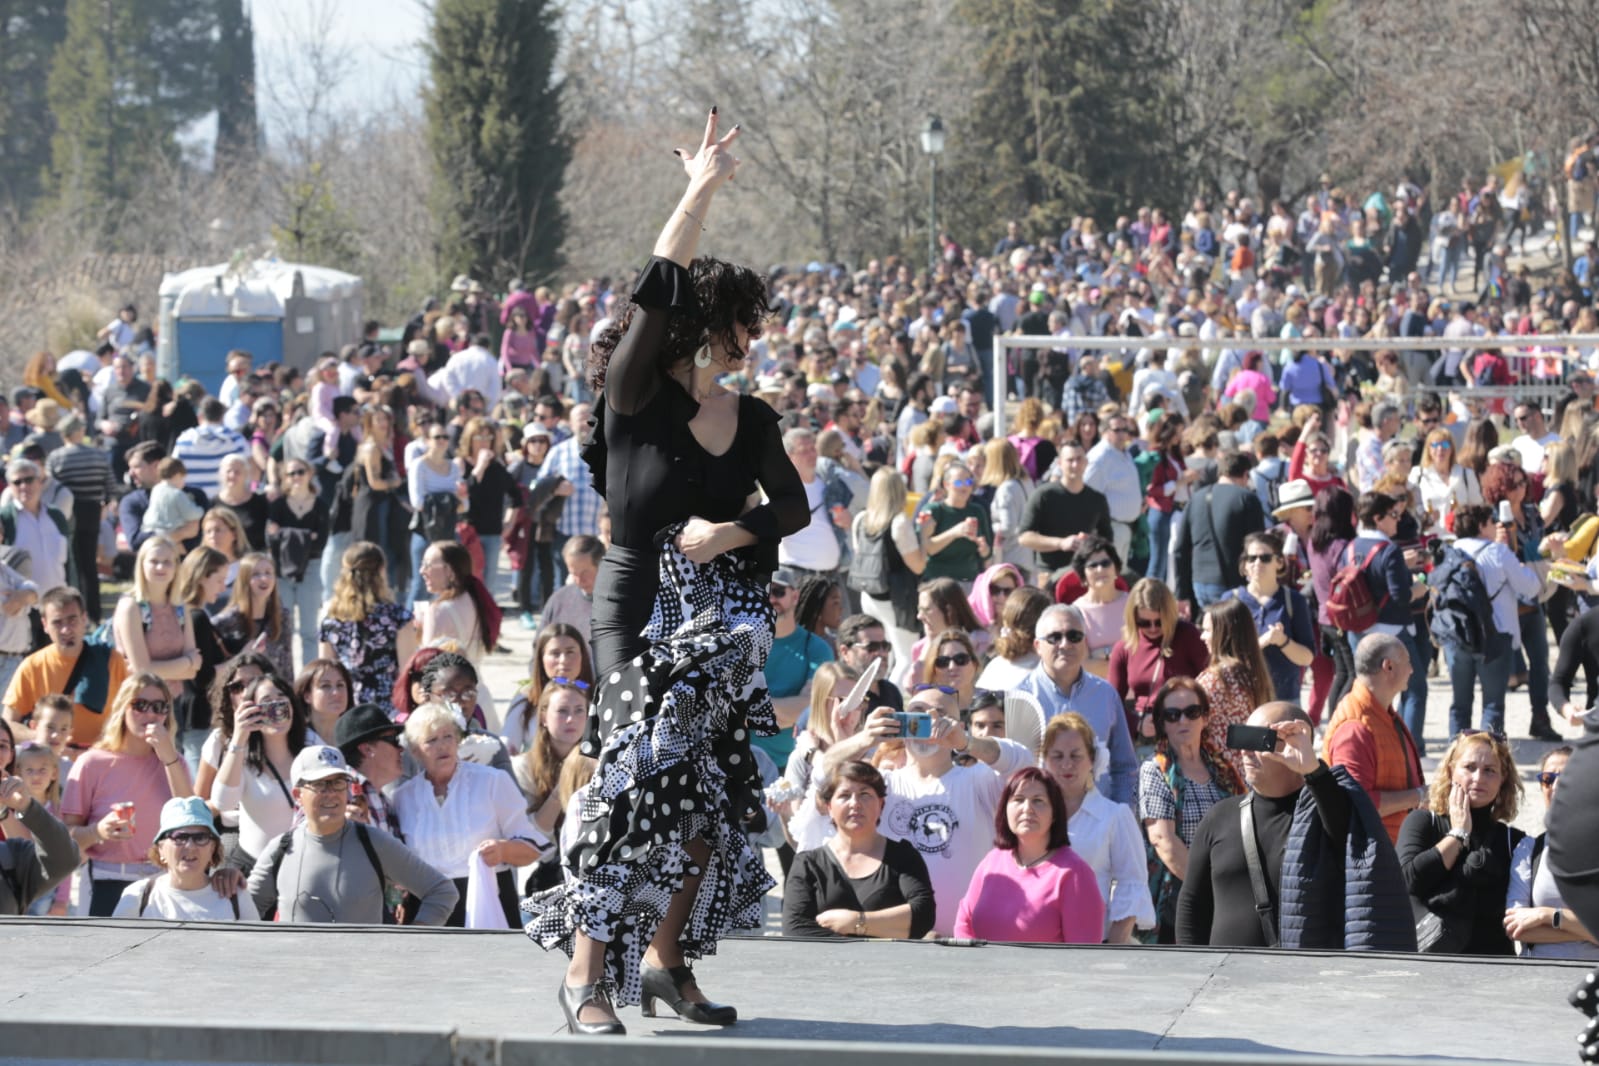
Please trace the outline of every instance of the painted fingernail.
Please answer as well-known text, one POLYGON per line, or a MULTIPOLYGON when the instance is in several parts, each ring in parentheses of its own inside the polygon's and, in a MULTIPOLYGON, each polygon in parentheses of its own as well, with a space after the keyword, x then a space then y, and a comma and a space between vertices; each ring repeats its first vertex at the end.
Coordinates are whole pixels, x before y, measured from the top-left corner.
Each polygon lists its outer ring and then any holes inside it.
POLYGON ((741 127, 741 123, 736 123, 732 129, 735 131, 739 130, 741 127))
POLYGON ((712 115, 716 115, 718 113, 718 109, 717 105, 713 105, 710 110, 712 115))

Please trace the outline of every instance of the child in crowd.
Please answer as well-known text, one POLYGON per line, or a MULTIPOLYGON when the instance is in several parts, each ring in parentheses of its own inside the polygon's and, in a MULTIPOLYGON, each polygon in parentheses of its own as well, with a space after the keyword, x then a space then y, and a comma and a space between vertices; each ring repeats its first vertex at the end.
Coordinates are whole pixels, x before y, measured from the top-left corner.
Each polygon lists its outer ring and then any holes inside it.
POLYGON ((342 468, 338 461, 341 432, 334 410, 334 400, 342 394, 338 361, 330 356, 319 361, 313 372, 309 410, 324 433, 323 446, 323 455, 329 462, 329 469, 335 473, 340 473, 342 468))
POLYGON ((157 468, 160 481, 150 491, 150 501, 144 517, 142 529, 152 534, 174 534, 188 524, 200 521, 205 510, 185 492, 186 468, 180 460, 170 457, 161 461, 157 468))
MULTIPOLYGON (((59 820, 62 772, 59 758, 49 746, 38 741, 26 741, 17 746, 13 770, 24 783, 33 799, 59 820)), ((62 916, 67 914, 70 900, 71 879, 67 878, 60 883, 54 892, 35 901, 26 912, 33 916, 62 916)), ((3 829, 7 838, 30 838, 31 834, 18 818, 8 819, 3 829)))
POLYGON ((64 779, 71 766, 72 758, 68 745, 73 734, 74 704, 70 697, 63 694, 47 694, 36 703, 31 719, 36 738, 50 748, 60 762, 60 776, 64 779))

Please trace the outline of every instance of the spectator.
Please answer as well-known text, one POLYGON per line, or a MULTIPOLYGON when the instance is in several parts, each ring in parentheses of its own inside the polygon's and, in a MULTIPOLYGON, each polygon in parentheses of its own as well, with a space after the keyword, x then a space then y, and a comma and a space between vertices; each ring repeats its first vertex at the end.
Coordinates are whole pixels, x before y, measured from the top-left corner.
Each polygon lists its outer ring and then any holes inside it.
MULTIPOLYGON (((999 620, 998 633, 991 650, 993 654, 977 678, 976 687, 978 691, 1005 692, 1019 685, 1039 664, 1040 658, 1035 648, 1036 627, 1043 612, 1050 604, 1049 597, 1038 588, 1022 587, 1009 596, 999 620)), ((1084 665, 1091 669, 1091 662, 1084 665)))
MULTIPOLYGON (((224 590, 231 590, 236 581, 239 559, 248 552, 248 543, 243 527, 235 513, 227 508, 213 507, 201 519, 201 543, 225 555, 229 564, 224 590)), ((220 612, 226 606, 221 601, 208 605, 208 610, 220 612)))
POLYGON ((1210 712, 1207 729, 1208 739, 1216 749, 1224 754, 1241 775, 1243 767, 1239 754, 1226 747, 1226 729, 1233 724, 1244 724, 1256 708, 1272 700, 1273 690, 1253 619, 1241 601, 1227 598, 1204 609, 1201 622, 1201 635, 1210 654, 1209 664, 1195 679, 1206 694, 1210 712))
MULTIPOLYGON (((389 718, 384 709, 376 704, 358 704, 340 717, 335 727, 334 738, 349 767, 366 782, 360 793, 365 799, 365 824, 380 828, 399 839, 399 825, 388 797, 390 788, 402 780, 404 768, 401 738, 404 728, 389 718)), ((356 796, 357 782, 352 788, 352 801, 356 796)))
POLYGON ((551 546, 558 562, 557 585, 566 583, 565 563, 559 563, 562 546, 569 537, 582 534, 597 536, 599 532, 599 516, 604 501, 594 487, 592 474, 586 462, 579 453, 587 434, 592 411, 591 404, 579 402, 573 405, 568 415, 568 426, 571 436, 555 444, 538 475, 540 479, 558 475, 572 485, 573 491, 566 501, 556 522, 556 532, 551 546))
POLYGON ((859 589, 863 611, 881 623, 893 644, 896 675, 903 676, 911 667, 913 645, 916 641, 917 579, 925 570, 927 559, 921 548, 915 523, 906 515, 907 494, 903 477, 895 470, 883 466, 872 475, 865 509, 852 522, 852 589, 859 583, 854 575, 867 573, 861 568, 869 564, 884 576, 872 587, 859 589))
MULTIPOLYGON (((563 623, 553 623, 541 629, 535 639, 529 681, 521 693, 513 699, 505 717, 503 738, 509 751, 514 754, 525 750, 535 727, 534 709, 538 704, 544 687, 557 677, 593 686, 595 678, 587 642, 573 626, 563 623)), ((393 703, 397 709, 402 705, 398 696, 393 703)))
POLYGON ((920 545, 928 557, 923 574, 924 580, 949 576, 969 588, 991 556, 992 529, 987 508, 971 500, 975 482, 969 467, 957 460, 945 466, 941 480, 942 498, 935 494, 935 501, 926 509, 933 521, 919 525, 920 545))
POLYGON ((1333 662, 1334 670, 1324 704, 1336 707, 1347 691, 1353 676, 1353 649, 1345 632, 1333 625, 1327 611, 1333 576, 1343 567, 1346 550, 1356 537, 1355 498, 1340 486, 1332 486, 1316 492, 1310 535, 1307 539, 1309 562, 1322 646, 1333 662))
POLYGON ((439 871, 390 834, 349 819, 347 806, 352 782, 348 766, 337 749, 320 745, 304 748, 291 767, 294 799, 305 821, 267 844, 267 856, 252 872, 248 888, 258 910, 286 922, 380 924, 388 912, 384 890, 389 882, 409 890, 417 904, 407 912, 408 924, 441 926, 459 905, 460 891, 439 871))
MULTIPOLYGON (((557 519, 566 499, 575 489, 560 476, 540 477, 540 472, 552 444, 551 431, 536 420, 524 427, 521 452, 508 470, 524 494, 518 507, 524 517, 519 517, 507 534, 507 540, 526 535, 516 585, 517 604, 522 610, 524 628, 537 628, 535 614, 549 598, 554 587, 555 561, 551 546, 557 519)), ((558 424, 559 406, 557 402, 551 414, 558 424)))
POLYGON ((1247 480, 1254 460, 1244 452, 1230 452, 1222 458, 1219 483, 1195 493, 1188 507, 1174 553, 1178 597, 1202 609, 1243 583, 1241 563, 1245 536, 1265 530, 1265 512, 1247 480))
POLYGON ((135 558, 133 591, 120 598, 114 611, 113 630, 116 646, 133 672, 153 672, 178 688, 195 678, 203 659, 196 643, 194 623, 189 610, 174 599, 179 553, 176 543, 160 535, 147 539, 135 558))
POLYGON ((69 522, 62 512, 43 503, 43 471, 39 465, 29 460, 19 459, 6 464, 6 479, 14 500, 0 505, 0 538, 13 553, 27 552, 30 563, 29 576, 43 595, 55 589, 75 585, 76 577, 69 522))
POLYGON ((58 425, 64 444, 48 454, 46 471, 73 494, 74 508, 71 525, 73 558, 76 562, 76 573, 90 619, 97 624, 102 619, 99 589, 99 546, 102 513, 115 492, 115 482, 109 461, 104 451, 85 442, 85 424, 75 412, 64 417, 58 425))
POLYGON ((498 423, 486 418, 477 418, 466 424, 456 452, 467 477, 468 496, 464 519, 477 535, 483 554, 482 583, 492 592, 498 583, 500 547, 506 512, 520 499, 518 487, 501 458, 503 448, 498 423))
POLYGON ((227 409, 220 400, 209 399, 200 406, 198 425, 181 433, 173 445, 172 456, 185 464, 189 486, 201 491, 209 498, 216 495, 221 483, 220 463, 228 454, 248 457, 249 446, 239 434, 221 425, 227 409))
POLYGON ((1278 701, 1256 709, 1248 724, 1276 731, 1281 750, 1243 753, 1247 793, 1216 802, 1199 825, 1189 851, 1188 873, 1178 900, 1177 944, 1192 945, 1302 948, 1313 950, 1415 950, 1415 928, 1405 900, 1399 862, 1376 813, 1360 786, 1340 768, 1329 769, 1314 757, 1312 728, 1303 710, 1278 701), (1246 852, 1241 826, 1245 816, 1259 846, 1246 852), (1253 886, 1259 881, 1267 897, 1261 900, 1253 886), (1308 855, 1322 856, 1323 862, 1307 863, 1308 855))
MULTIPOLYGON (((1115 802, 1129 804, 1134 800, 1137 765, 1122 703, 1113 686, 1082 669, 1086 656, 1086 632, 1081 613, 1075 606, 1057 604, 1044 609, 1038 621, 1034 646, 1041 662, 1015 688, 1036 698, 1047 722, 1067 710, 1079 714, 1096 736, 1104 736, 1109 755, 1106 764, 1092 768, 1101 792, 1115 802)), ((1068 804, 1073 805, 1072 789, 1066 788, 1068 804)))
POLYGON ((1167 414, 1150 423, 1150 440, 1136 460, 1146 485, 1144 499, 1144 518, 1148 549, 1147 575, 1163 581, 1170 581, 1170 552, 1173 524, 1182 514, 1199 471, 1188 467, 1182 454, 1181 439, 1183 421, 1180 415, 1167 414))
POLYGON ((235 815, 239 829, 238 854, 233 861, 247 873, 264 854, 269 840, 290 827, 296 807, 288 785, 293 760, 306 745, 307 722, 304 707, 286 679, 268 674, 245 685, 235 710, 222 716, 228 740, 208 795, 212 806, 223 815, 235 815))
MULTIPOLYGON (((1428 586, 1413 580, 1404 552, 1394 540, 1407 501, 1379 492, 1365 492, 1358 497, 1356 509, 1360 524, 1355 538, 1346 549, 1338 567, 1359 561, 1374 603, 1380 604, 1377 622, 1366 632, 1380 632, 1399 637, 1411 651, 1413 666, 1419 664, 1403 703, 1402 717, 1418 744, 1422 744, 1426 697, 1425 658, 1421 653, 1414 627, 1412 604, 1428 596, 1428 586)), ((1469 525, 1471 533, 1461 531, 1457 514, 1457 536, 1472 537, 1478 528, 1475 522, 1469 525)), ((1353 650, 1360 638, 1360 633, 1347 633, 1348 645, 1353 650)))
POLYGON ((783 778, 803 790, 817 784, 814 768, 819 756, 840 739, 851 736, 860 730, 866 711, 873 708, 862 699, 850 705, 846 701, 860 675, 854 668, 838 661, 819 666, 811 684, 811 703, 806 713, 805 726, 782 774, 783 778))
POLYGON ((0 914, 23 916, 37 900, 48 898, 60 883, 76 869, 80 858, 78 847, 71 832, 34 798, 21 778, 12 775, 8 766, 0 775, 0 801, 7 816, 14 816, 26 832, 26 837, 18 837, 12 829, 0 844, 6 855, 0 859, 8 875, 0 880, 0 914))
POLYGON ((468 391, 475 391, 481 396, 486 410, 498 402, 502 388, 499 361, 491 351, 492 339, 487 333, 477 333, 471 336, 469 345, 454 353, 445 365, 428 379, 428 384, 437 395, 444 397, 459 396, 468 391))
POLYGON ((1028 573, 1034 565, 1034 555, 1020 544, 1019 535, 1028 497, 1033 487, 1031 480, 1021 466, 1015 448, 1007 439, 1000 438, 986 441, 982 448, 983 464, 979 485, 993 490, 992 500, 988 505, 991 528, 993 532, 992 555, 997 563, 1010 565, 1022 574, 1028 573))
POLYGON ((1231 590, 1230 595, 1244 604, 1250 613, 1260 638, 1276 699, 1297 703, 1300 696, 1304 671, 1315 655, 1315 636, 1309 605, 1297 589, 1278 584, 1279 575, 1286 565, 1280 540, 1275 533, 1263 532, 1248 535, 1244 542, 1243 570, 1246 577, 1246 585, 1231 590))
POLYGON ((175 694, 174 703, 179 729, 179 742, 192 771, 198 776, 202 746, 210 731, 212 714, 210 696, 217 670, 229 657, 226 647, 216 633, 205 606, 221 597, 228 570, 228 561, 220 552, 201 546, 189 552, 179 565, 171 599, 181 606, 193 631, 195 647, 201 659, 194 676, 175 694))
POLYGON ((212 876, 223 862, 222 844, 211 810, 200 797, 189 796, 169 798, 160 810, 160 826, 147 859, 162 872, 132 883, 122 893, 111 918, 155 918, 180 921, 256 921, 260 918, 249 895, 243 893, 225 894, 217 889, 212 876))
POLYGON ((212 500, 212 508, 229 510, 237 519, 245 534, 238 550, 241 554, 247 551, 264 551, 267 547, 267 533, 269 518, 269 506, 265 494, 254 490, 252 486, 253 468, 248 455, 231 454, 221 457, 218 468, 220 481, 212 500))
POLYGON ((1138 469, 1127 449, 1137 436, 1133 421, 1125 415, 1117 415, 1109 421, 1105 437, 1088 452, 1088 462, 1084 477, 1085 482, 1105 497, 1112 524, 1113 541, 1119 555, 1127 558, 1132 544, 1134 526, 1141 520, 1144 510, 1144 494, 1138 469))
POLYGON ((1108 504, 1103 494, 1087 485, 1084 479, 1088 454, 1078 441, 1067 440, 1059 452, 1061 475, 1058 483, 1041 484, 1028 500, 1019 539, 1022 546, 1039 553, 1039 570, 1053 576, 1069 565, 1089 534, 1115 542, 1108 504))
MULTIPOLYGON (((1504 923, 1507 935, 1518 944, 1523 957, 1599 960, 1599 947, 1594 936, 1562 899, 1560 889, 1546 862, 1547 833, 1525 837, 1515 851, 1504 923)), ((1573 752, 1571 747, 1562 745, 1546 752, 1540 762, 1537 777, 1546 808, 1550 805, 1573 752)))
POLYGON ((778 556, 779 565, 802 577, 812 573, 832 580, 844 560, 840 550, 842 530, 848 528, 847 505, 850 499, 849 490, 840 482, 826 480, 817 473, 818 456, 815 435, 810 429, 796 428, 786 432, 783 437, 784 449, 797 471, 804 486, 809 513, 808 525, 781 540, 778 556))
POLYGON ((927 863, 912 842, 884 837, 879 828, 887 797, 887 784, 878 769, 862 761, 845 761, 823 779, 816 793, 817 806, 824 809, 836 832, 824 845, 796 855, 783 890, 783 934, 794 937, 887 937, 919 939, 933 929, 937 910, 927 863))
MULTIPOLYGON (((475 853, 495 872, 499 899, 509 926, 519 925, 519 901, 511 867, 530 865, 553 846, 528 818, 525 801, 510 774, 461 759, 459 752, 464 727, 444 703, 426 703, 411 714, 404 727, 407 744, 422 770, 394 792, 394 809, 410 846, 421 860, 456 882, 459 900, 443 925, 464 926, 467 875, 475 853)), ((404 913, 408 923, 414 922, 429 901, 412 896, 406 902, 404 913)))
MULTIPOLYGON (((588 702, 590 687, 585 681, 553 681, 544 687, 535 706, 536 731, 528 748, 512 761, 513 776, 525 799, 527 815, 542 834, 550 840, 559 839, 564 812, 558 786, 563 763, 581 741, 588 724, 588 702)), ((559 854, 551 849, 540 860, 526 884, 526 895, 560 884, 562 867, 559 854)))
POLYGON ((926 658, 916 687, 932 686, 953 690, 959 707, 964 708, 969 706, 975 693, 977 676, 982 665, 970 636, 960 629, 948 629, 936 635, 930 643, 930 653, 926 658))
POLYGON ((342 663, 327 659, 313 659, 304 666, 294 680, 294 694, 305 711, 307 727, 306 744, 325 744, 335 737, 339 720, 351 706, 350 697, 352 682, 349 672, 342 663))
POLYGON ((230 654, 236 655, 246 647, 263 652, 283 677, 294 677, 294 613, 279 597, 277 575, 272 566, 272 558, 264 552, 251 552, 238 561, 238 571, 228 605, 213 618, 217 634, 230 654))
MULTIPOLYGON (((0 695, 8 690, 12 678, 31 651, 33 639, 32 624, 32 609, 39 601, 38 586, 4 562, 0 562, 0 695)), ((15 559, 20 565, 23 560, 15 559)))
POLYGON ((1457 511, 1455 547, 1474 561, 1492 607, 1491 642, 1481 650, 1445 645, 1452 690, 1450 713, 1451 736, 1462 732, 1471 726, 1471 708, 1480 685, 1482 697, 1482 727, 1493 732, 1504 730, 1505 702, 1515 647, 1522 638, 1517 615, 1517 597, 1536 597, 1543 584, 1536 571, 1516 558, 1512 527, 1496 524, 1488 507, 1468 506, 1457 511))
POLYGON ((400 663, 409 660, 417 643, 410 610, 393 602, 385 574, 385 560, 381 548, 369 541, 353 543, 345 554, 341 573, 319 629, 319 658, 337 658, 350 670, 354 683, 353 699, 359 703, 388 701, 400 663))
POLYGON ((41 699, 48 694, 65 692, 74 699, 73 734, 69 747, 82 752, 102 737, 102 724, 109 724, 108 704, 122 688, 126 674, 126 658, 105 644, 89 645, 84 641, 86 622, 82 598, 76 589, 61 587, 45 594, 41 602, 41 619, 51 644, 24 659, 13 675, 5 697, 4 716, 21 739, 34 739, 33 732, 24 725, 41 699))
POLYGON ((1135 925, 1152 930, 1156 920, 1149 892, 1147 857, 1131 807, 1106 797, 1095 785, 1096 772, 1102 764, 1096 733, 1083 715, 1070 711, 1048 717, 1042 744, 1044 768, 1063 793, 1074 850, 1093 869, 1105 908, 1104 940, 1110 943, 1130 943, 1135 925))
POLYGON ((1065 800, 1055 780, 1036 767, 1022 767, 1006 781, 995 816, 995 847, 978 867, 960 905, 955 927, 956 937, 1035 943, 1101 943, 1105 926, 1105 906, 1092 868, 1070 847, 1065 800))
MULTIPOLYGON (((1011 772, 1031 762, 1030 754, 1014 740, 970 737, 959 720, 955 697, 934 686, 914 690, 906 707, 907 713, 932 715, 931 737, 905 740, 910 762, 888 775, 888 803, 883 816, 888 832, 909 842, 925 856, 937 856, 928 868, 938 910, 933 929, 945 936, 952 935, 961 896, 990 845, 986 830, 995 815, 1004 780, 1011 772), (972 765, 957 765, 950 753, 974 757, 972 765)), ((824 776, 859 757, 880 740, 897 735, 899 725, 886 708, 878 708, 868 717, 866 727, 856 735, 837 740, 824 755, 821 770, 824 776)))
POLYGON ((268 515, 267 534, 269 551, 279 584, 279 592, 299 638, 300 662, 307 665, 316 658, 318 621, 324 598, 321 577, 321 557, 326 548, 329 535, 329 523, 314 488, 312 467, 305 461, 295 459, 283 463, 285 491, 270 502, 268 515))
POLYGON ((1123 568, 1123 558, 1111 543, 1098 537, 1091 537, 1082 543, 1073 564, 1073 572, 1085 593, 1070 601, 1080 610, 1086 624, 1088 651, 1087 669, 1098 677, 1108 676, 1110 655, 1122 635, 1128 597, 1126 582, 1118 576, 1123 568))
POLYGON ((810 703, 811 680, 820 665, 834 660, 835 654, 827 642, 796 623, 795 612, 799 601, 798 580, 792 570, 780 568, 769 578, 768 595, 775 616, 773 644, 765 665, 765 675, 779 730, 775 737, 752 736, 751 745, 765 751, 776 766, 786 766, 796 744, 793 728, 810 703))
POLYGON ((1426 454, 1425 459, 1413 467, 1408 481, 1419 494, 1425 517, 1424 529, 1430 535, 1437 535, 1452 530, 1456 511, 1463 506, 1479 506, 1484 504, 1481 483, 1475 470, 1456 462, 1454 439, 1447 428, 1436 428, 1425 435, 1426 454))
POLYGON ((903 710, 903 695, 898 687, 888 680, 888 672, 892 657, 892 644, 887 640, 885 629, 877 619, 865 614, 856 614, 845 617, 837 630, 837 655, 840 662, 861 674, 874 662, 878 662, 879 674, 866 692, 864 707, 871 710, 883 705, 896 710, 903 710))
POLYGON ((1154 753, 1140 765, 1138 811, 1152 854, 1150 891, 1157 918, 1155 943, 1175 944, 1178 896, 1188 869, 1189 846, 1204 815, 1221 799, 1243 792, 1241 776, 1215 742, 1210 729, 1211 707, 1204 688, 1191 678, 1175 677, 1163 684, 1152 703, 1157 739, 1154 753))
POLYGON ((175 745, 175 724, 168 687, 156 674, 143 673, 131 675, 120 684, 100 738, 74 762, 62 796, 62 819, 72 830, 72 838, 89 860, 90 916, 111 917, 124 890, 134 881, 160 872, 147 861, 158 825, 148 812, 159 811, 168 799, 192 795, 189 772, 175 745), (140 807, 147 813, 142 829, 136 818, 140 807))
POLYGON ((1397 844, 1401 827, 1408 813, 1428 803, 1418 744, 1393 709, 1394 701, 1406 691, 1412 669, 1407 648, 1395 637, 1374 633, 1363 637, 1355 653, 1354 683, 1329 720, 1324 739, 1324 761, 1331 765, 1340 765, 1362 786, 1381 816, 1391 840, 1397 844))
POLYGON ((568 578, 567 582, 548 596, 541 617, 544 624, 564 623, 576 629, 586 643, 590 640, 594 589, 599 567, 605 555, 605 545, 596 537, 578 535, 568 539, 562 548, 561 557, 568 578))
POLYGON ((1138 744, 1153 744, 1157 731, 1151 715, 1151 701, 1167 680, 1173 677, 1197 677, 1209 663, 1209 655, 1198 627, 1179 617, 1179 607, 1169 588, 1159 580, 1146 577, 1134 585, 1127 599, 1120 638, 1111 651, 1107 679, 1126 707, 1126 725, 1138 744))
POLYGON ((1501 734, 1471 731, 1457 735, 1446 750, 1430 786, 1428 805, 1412 812, 1403 823, 1398 848, 1416 924, 1419 949, 1425 953, 1511 955, 1515 952, 1505 928, 1505 909, 1515 849, 1527 834, 1513 826, 1523 788, 1511 750, 1501 734))

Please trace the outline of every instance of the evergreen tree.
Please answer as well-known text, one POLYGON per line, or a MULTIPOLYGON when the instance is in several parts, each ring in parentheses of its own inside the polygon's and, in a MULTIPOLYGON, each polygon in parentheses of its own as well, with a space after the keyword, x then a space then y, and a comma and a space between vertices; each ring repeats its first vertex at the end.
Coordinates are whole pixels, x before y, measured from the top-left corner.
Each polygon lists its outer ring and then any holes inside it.
POLYGON ((486 280, 521 276, 530 279, 551 277, 558 267, 566 220, 558 197, 572 148, 561 119, 561 88, 555 77, 558 42, 555 12, 547 0, 436 0, 429 49, 432 80, 425 92, 428 137, 436 173, 434 207, 444 239, 440 267, 443 274, 465 273, 486 280))
POLYGON ((1005 218, 1026 217, 1033 233, 1054 235, 1076 214, 1092 214, 1106 222, 1129 204, 1146 201, 1174 203, 1184 190, 1170 91, 1154 25, 1157 12, 1151 0, 960 0, 958 11, 985 42, 980 65, 983 87, 978 94, 970 127, 953 132, 951 141, 975 176, 974 186, 988 190, 987 219, 968 219, 988 232, 1002 232, 1005 218))
POLYGON ((216 72, 218 125, 214 158, 220 161, 242 154, 253 154, 258 146, 258 131, 252 22, 241 0, 219 0, 218 19, 220 34, 215 62, 216 72))
POLYGON ((0 0, 0 215, 9 211, 24 215, 40 190, 40 180, 50 160, 50 142, 53 125, 46 97, 46 86, 53 54, 66 33, 66 12, 58 0, 0 0))

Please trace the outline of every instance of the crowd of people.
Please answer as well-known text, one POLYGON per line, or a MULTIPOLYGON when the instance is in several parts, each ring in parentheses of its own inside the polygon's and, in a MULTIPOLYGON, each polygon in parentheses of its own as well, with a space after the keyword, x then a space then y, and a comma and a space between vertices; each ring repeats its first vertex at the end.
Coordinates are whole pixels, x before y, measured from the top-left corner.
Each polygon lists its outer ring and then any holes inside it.
MULTIPOLYGON (((1037 240, 1015 223, 987 255, 949 242, 929 273, 895 260, 772 273, 719 386, 738 394, 718 450, 687 428, 699 407, 626 346, 642 328, 671 339, 664 268, 552 290, 513 283, 501 301, 467 277, 407 322, 398 348, 367 335, 301 369, 230 352, 223 381, 163 380, 129 306, 93 352, 36 356, 0 413, 9 458, 0 505, 0 787, 15 909, 37 914, 521 926, 523 897, 559 889, 586 792, 611 780, 586 729, 621 639, 594 619, 630 589, 596 576, 638 556, 611 525, 649 523, 613 486, 662 477, 727 496, 748 540, 775 546, 760 585, 774 628, 761 673, 777 732, 750 738, 765 787, 745 829, 781 861, 784 935, 1362 948, 1599 959, 1596 938, 1562 899, 1543 838, 1514 828, 1524 777, 1506 733, 1535 741, 1543 799, 1552 801, 1599 681, 1594 545, 1599 505, 1598 347, 1539 347, 1540 334, 1596 334, 1591 245, 1573 271, 1539 280, 1507 254, 1516 216, 1492 180, 1437 199, 1409 181, 1360 199, 1324 182, 1296 208, 1231 194, 1178 215, 1153 207, 1037 240), (611 496, 585 442, 608 418, 659 449, 703 452, 692 470, 612 452, 611 496), (536 637, 527 682, 491 693, 482 665, 500 644, 507 609, 536 637), (1307 351, 1293 342, 1313 338, 1436 337, 1437 349, 1307 351), (994 381, 995 336, 1058 336, 1057 348, 1019 350, 994 381), (701 484, 727 455, 762 463, 754 483, 701 484), (1428 734, 1429 676, 1448 678, 1448 731, 1428 734), (1126 337, 1119 351, 1078 350, 1082 336, 1126 337), (1506 715, 1506 692, 1526 687, 1531 717, 1506 715), (466 912, 474 876, 498 906, 466 912), (1458 298, 1463 248, 1473 248, 1472 289, 1458 298), (1501 334, 1505 350, 1451 343, 1501 334)), ((717 1005, 673 997, 646 964, 643 992, 719 1024, 717 1005)))

